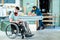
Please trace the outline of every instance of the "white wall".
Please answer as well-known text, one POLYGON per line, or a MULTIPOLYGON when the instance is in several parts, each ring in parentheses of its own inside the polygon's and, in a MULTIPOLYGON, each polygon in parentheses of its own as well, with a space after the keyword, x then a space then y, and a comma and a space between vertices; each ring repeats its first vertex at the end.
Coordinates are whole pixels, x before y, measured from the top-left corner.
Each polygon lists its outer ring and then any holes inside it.
POLYGON ((15 5, 20 7, 20 0, 15 0, 16 4, 15 2, 15 5))
POLYGON ((59 0, 51 0, 53 1, 52 5, 53 3, 52 8, 52 15, 58 17, 58 18, 53 19, 56 20, 55 25, 55 26, 59 26, 59 0))

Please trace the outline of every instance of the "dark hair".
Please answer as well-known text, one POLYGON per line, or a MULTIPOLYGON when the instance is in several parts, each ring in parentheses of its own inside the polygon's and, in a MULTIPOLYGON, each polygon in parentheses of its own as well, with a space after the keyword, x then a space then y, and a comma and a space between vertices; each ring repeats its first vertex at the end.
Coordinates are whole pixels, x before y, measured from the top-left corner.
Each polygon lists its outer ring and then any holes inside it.
POLYGON ((20 10, 19 7, 14 7, 18 10, 20 10))
POLYGON ((31 7, 34 8, 36 8, 36 6, 31 7))

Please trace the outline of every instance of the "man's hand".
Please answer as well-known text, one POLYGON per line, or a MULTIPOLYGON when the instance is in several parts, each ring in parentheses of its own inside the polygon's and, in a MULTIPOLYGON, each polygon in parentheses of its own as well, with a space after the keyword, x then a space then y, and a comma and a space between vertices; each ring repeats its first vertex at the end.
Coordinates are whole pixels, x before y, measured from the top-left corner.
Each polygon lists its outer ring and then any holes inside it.
POLYGON ((16 22, 18 25, 20 21, 16 21, 16 22))
POLYGON ((20 19, 16 21, 16 23, 20 23, 21 22, 22 24, 23 20, 21 19, 20 19))
POLYGON ((30 12, 28 12, 28 16, 32 16, 32 13, 30 12))
POLYGON ((36 14, 34 13, 29 12, 28 15, 29 16, 36 16, 36 14))
POLYGON ((32 16, 36 16, 36 14, 32 14, 32 16))

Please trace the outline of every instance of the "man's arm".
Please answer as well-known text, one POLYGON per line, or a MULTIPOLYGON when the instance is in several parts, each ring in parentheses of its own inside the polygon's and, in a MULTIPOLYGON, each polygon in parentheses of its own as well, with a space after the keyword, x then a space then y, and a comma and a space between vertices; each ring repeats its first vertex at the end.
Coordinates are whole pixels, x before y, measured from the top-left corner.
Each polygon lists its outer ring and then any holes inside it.
POLYGON ((20 21, 14 21, 13 18, 14 20, 14 16, 13 11, 9 16, 9 21, 12 23, 18 23, 20 21))
POLYGON ((11 18, 8 20, 12 23, 19 23, 19 21, 13 21, 13 19, 11 18))
POLYGON ((36 16, 36 14, 33 14, 31 11, 30 13, 29 11, 28 16, 36 16))
POLYGON ((32 16, 36 16, 37 15, 32 13, 32 16))

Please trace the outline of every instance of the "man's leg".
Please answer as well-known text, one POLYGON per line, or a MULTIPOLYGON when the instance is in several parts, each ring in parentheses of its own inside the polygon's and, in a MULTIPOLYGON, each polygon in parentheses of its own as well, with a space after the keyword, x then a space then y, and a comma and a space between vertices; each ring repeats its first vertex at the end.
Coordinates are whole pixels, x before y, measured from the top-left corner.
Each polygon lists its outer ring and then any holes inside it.
POLYGON ((32 37, 33 35, 30 30, 28 26, 27 27, 26 22, 23 22, 23 26, 25 30, 25 37, 32 37))
POLYGON ((22 39, 24 39, 25 29, 23 25, 18 25, 19 29, 20 32, 21 30, 22 39))
POLYGON ((15 26, 11 24, 11 28, 12 34, 14 34, 14 30, 16 30, 16 27, 15 26))
POLYGON ((39 20, 39 28, 38 26, 37 30, 44 29, 45 27, 42 21, 43 20, 39 20))
POLYGON ((29 24, 26 22, 24 22, 26 31, 26 33, 31 34, 31 32, 29 28, 29 24))

